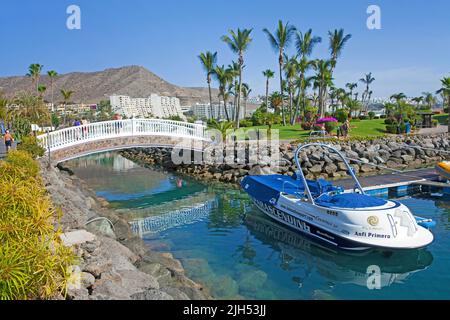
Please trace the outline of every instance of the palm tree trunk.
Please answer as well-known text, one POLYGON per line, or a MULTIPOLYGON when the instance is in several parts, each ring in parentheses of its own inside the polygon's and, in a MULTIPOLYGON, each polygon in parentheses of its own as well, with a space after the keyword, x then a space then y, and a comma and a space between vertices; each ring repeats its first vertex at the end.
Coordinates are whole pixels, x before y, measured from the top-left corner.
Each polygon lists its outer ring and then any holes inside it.
POLYGON ((237 105, 235 118, 236 120, 235 128, 238 129, 239 129, 239 124, 240 106, 241 95, 242 83, 242 67, 243 63, 241 62, 239 65, 239 81, 237 97, 237 105))
POLYGON ((208 89, 209 93, 210 107, 211 118, 213 119, 214 117, 213 112, 212 97, 211 88, 210 81, 208 78, 208 89))
POLYGON ((283 92, 284 94, 283 88, 283 84, 282 67, 282 59, 280 55, 279 67, 280 79, 280 83, 281 101, 281 106, 282 114, 283 126, 286 126, 286 121, 284 104, 283 92))
POLYGON ((292 88, 293 87, 289 86, 289 110, 290 108, 289 112, 290 124, 294 124, 292 123, 293 121, 293 97, 292 88))
POLYGON ((230 120, 227 108, 227 101, 224 97, 223 101, 224 103, 224 109, 227 121, 229 122, 230 120))
POLYGON ((269 78, 267 78, 266 81, 266 110, 267 110, 269 106, 268 107, 268 102, 269 86, 269 78))

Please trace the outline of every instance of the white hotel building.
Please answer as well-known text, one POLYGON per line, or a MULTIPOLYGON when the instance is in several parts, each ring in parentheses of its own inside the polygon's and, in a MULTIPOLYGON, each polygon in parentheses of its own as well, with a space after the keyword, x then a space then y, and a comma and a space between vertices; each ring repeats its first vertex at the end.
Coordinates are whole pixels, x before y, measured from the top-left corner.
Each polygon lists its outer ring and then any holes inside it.
MULTIPOLYGON (((221 104, 213 103, 211 111, 210 104, 201 104, 197 103, 191 107, 191 111, 193 115, 201 119, 210 119, 227 120, 226 116, 223 102, 219 103, 221 104)), ((227 106, 227 112, 230 120, 235 120, 235 108, 230 102, 227 106)), ((245 119, 244 113, 245 111, 243 106, 241 106, 240 114, 238 119, 245 119)))
POLYGON ((183 113, 182 113, 179 99, 175 97, 170 97, 160 96, 156 94, 152 94, 147 98, 132 98, 128 96, 120 95, 114 95, 110 97, 110 101, 113 112, 120 114, 128 118, 148 118, 152 117, 159 118, 167 118, 173 116, 178 116, 183 117, 183 113))

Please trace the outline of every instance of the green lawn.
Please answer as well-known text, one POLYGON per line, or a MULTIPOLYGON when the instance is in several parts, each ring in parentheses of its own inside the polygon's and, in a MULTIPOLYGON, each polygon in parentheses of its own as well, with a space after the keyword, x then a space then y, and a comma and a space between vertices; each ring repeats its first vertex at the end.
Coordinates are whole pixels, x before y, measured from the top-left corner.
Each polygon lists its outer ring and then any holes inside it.
POLYGON ((444 125, 448 124, 448 114, 444 114, 440 115, 437 115, 433 116, 433 120, 434 119, 438 120, 440 124, 444 125))
MULTIPOLYGON (((373 120, 364 120, 351 122, 351 126, 350 137, 363 137, 370 136, 374 137, 379 136, 383 136, 385 133, 385 128, 384 119, 375 119, 373 120)), ((279 130, 280 140, 293 140, 305 138, 309 137, 311 131, 307 131, 303 130, 299 124, 296 125, 283 127, 282 125, 273 125, 272 130, 276 129, 279 130)), ((267 126, 258 126, 253 128, 267 129, 267 126)), ((336 133, 334 131, 334 136, 336 133)))

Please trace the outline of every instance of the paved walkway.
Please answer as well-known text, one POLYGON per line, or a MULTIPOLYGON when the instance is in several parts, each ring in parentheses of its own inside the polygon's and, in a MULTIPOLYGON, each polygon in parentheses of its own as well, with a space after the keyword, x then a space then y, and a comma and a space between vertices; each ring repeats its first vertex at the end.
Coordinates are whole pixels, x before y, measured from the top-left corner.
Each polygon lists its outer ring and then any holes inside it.
MULTIPOLYGON (((4 159, 6 156, 6 147, 3 141, 0 141, 0 159, 4 159)), ((15 142, 13 144, 13 148, 14 150, 17 146, 15 142)))
POLYGON ((448 125, 438 125, 437 127, 433 128, 426 128, 420 129, 419 134, 435 134, 444 133, 448 132, 448 125))

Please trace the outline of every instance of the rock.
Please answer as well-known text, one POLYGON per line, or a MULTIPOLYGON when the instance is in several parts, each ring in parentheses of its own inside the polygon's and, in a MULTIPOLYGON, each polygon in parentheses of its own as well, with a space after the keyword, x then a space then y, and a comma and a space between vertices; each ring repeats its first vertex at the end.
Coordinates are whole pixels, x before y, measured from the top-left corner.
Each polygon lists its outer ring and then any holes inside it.
POLYGON ((337 166, 331 163, 327 165, 326 165, 324 170, 325 170, 326 173, 330 175, 335 172, 337 171, 337 166))
POLYGON ((80 245, 87 242, 91 242, 95 240, 96 238, 95 234, 90 233, 85 230, 76 230, 78 231, 69 232, 62 234, 60 237, 62 241, 64 246, 70 247, 71 246, 80 245))
POLYGON ((366 173, 374 171, 374 167, 370 165, 365 164, 360 167, 360 172, 366 173))
POLYGON ((322 166, 318 164, 313 166, 309 169, 310 172, 314 174, 321 173, 322 171, 322 166))
POLYGON ((146 301, 157 300, 174 300, 174 298, 167 293, 163 291, 154 289, 150 289, 140 293, 134 294, 131 297, 132 300, 142 300, 146 301))
POLYGON ((86 225, 87 230, 95 234, 98 234, 106 236, 111 238, 116 239, 116 236, 112 227, 110 223, 106 220, 102 219, 103 220, 98 220, 90 223, 86 225))
POLYGON ((238 294, 239 288, 237 282, 230 277, 228 276, 220 276, 213 279, 211 285, 211 290, 214 296, 215 297, 221 299, 221 300, 226 299, 231 299, 238 294))
POLYGON ((239 286, 240 290, 248 292, 255 292, 261 289, 262 287, 265 283, 268 277, 266 273, 261 270, 251 270, 253 271, 248 271, 243 273, 240 278, 239 281, 239 286))
POLYGON ((412 156, 408 155, 403 155, 400 157, 404 160, 402 161, 407 164, 413 161, 415 159, 412 156))
POLYGON ((91 273, 83 272, 81 274, 81 282, 83 287, 85 288, 89 288, 93 285, 95 281, 95 278, 91 273))

